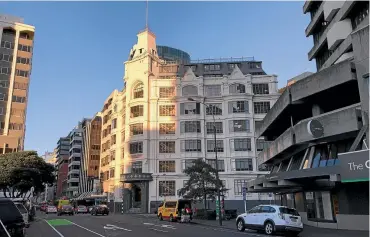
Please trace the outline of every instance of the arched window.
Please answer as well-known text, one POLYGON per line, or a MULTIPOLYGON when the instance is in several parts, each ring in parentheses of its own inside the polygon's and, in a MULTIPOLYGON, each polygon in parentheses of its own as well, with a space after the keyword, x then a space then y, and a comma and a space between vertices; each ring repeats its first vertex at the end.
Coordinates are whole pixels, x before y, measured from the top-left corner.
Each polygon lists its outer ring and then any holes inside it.
POLYGON ((245 90, 245 85, 241 84, 237 84, 239 83, 230 85, 229 89, 229 93, 232 94, 238 94, 247 92, 245 90))
POLYGON ((194 96, 198 95, 198 89, 197 87, 192 85, 187 85, 189 86, 184 86, 182 89, 182 95, 185 96, 194 96))
POLYGON ((133 91, 133 98, 135 99, 139 98, 143 98, 144 94, 144 87, 143 83, 138 83, 140 84, 136 85, 133 91))

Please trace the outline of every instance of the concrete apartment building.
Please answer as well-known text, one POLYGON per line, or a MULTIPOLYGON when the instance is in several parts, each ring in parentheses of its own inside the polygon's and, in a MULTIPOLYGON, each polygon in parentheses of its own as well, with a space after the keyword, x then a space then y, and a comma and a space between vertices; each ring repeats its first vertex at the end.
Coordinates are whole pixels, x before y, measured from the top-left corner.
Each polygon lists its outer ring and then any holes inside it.
POLYGON ((266 165, 271 169, 271 173, 248 182, 248 192, 263 193, 273 192, 281 195, 281 204, 297 208, 305 224, 325 228, 363 230, 369 230, 369 90, 369 1, 308 1, 303 5, 304 13, 311 13, 311 21, 306 30, 307 36, 313 35, 314 45, 308 54, 310 60, 315 59, 318 71, 288 86, 281 96, 265 117, 262 123, 256 130, 256 136, 271 141, 269 147, 258 154, 257 165, 266 165))
POLYGON ((70 141, 69 137, 62 137, 57 141, 56 154, 57 161, 56 164, 57 175, 56 186, 56 197, 58 198, 62 196, 66 196, 67 188, 67 178, 69 173, 68 168, 68 162, 70 146, 70 141))
POLYGON ((80 173, 82 153, 82 133, 83 131, 81 122, 79 122, 79 124, 70 132, 68 136, 70 144, 69 145, 68 171, 67 184, 67 196, 71 198, 77 196, 78 194, 80 173))
POLYGON ((91 119, 84 119, 82 122, 82 133, 83 137, 82 142, 83 154, 82 154, 80 174, 79 189, 80 198, 87 197, 92 194, 97 194, 97 187, 100 182, 99 178, 100 162, 101 133, 102 123, 102 119, 100 111, 91 119))
POLYGON ((28 98, 28 94, 30 79, 32 64, 33 48, 33 44, 35 29, 34 27, 23 23, 23 19, 16 17, 5 15, 0 15, 0 153, 6 153, 23 150, 24 146, 26 117, 28 98))
MULTIPOLYGON (((192 62, 180 59, 184 54, 169 56, 173 61, 166 61, 158 56, 155 35, 147 29, 138 34, 138 40, 131 50, 129 58, 125 63, 124 91, 115 91, 106 99, 102 113, 103 122, 102 129, 101 163, 100 169, 104 192, 109 193, 109 197, 117 202, 124 201, 124 211, 134 211, 146 213, 155 209, 160 201, 179 198, 176 191, 182 187, 187 178, 183 171, 196 158, 206 158, 211 165, 215 166, 214 157, 215 145, 213 141, 213 112, 217 128, 217 147, 219 160, 220 176, 229 190, 225 195, 226 208, 243 210, 242 187, 250 180, 265 172, 258 171, 256 164, 256 153, 264 148, 266 142, 255 139, 255 123, 262 120, 279 96, 276 75, 267 75, 262 68, 262 62, 250 58, 211 60, 192 62), (188 97, 195 101, 189 101, 188 97)), ((250 205, 272 198, 268 195, 249 194, 247 198, 250 205)))

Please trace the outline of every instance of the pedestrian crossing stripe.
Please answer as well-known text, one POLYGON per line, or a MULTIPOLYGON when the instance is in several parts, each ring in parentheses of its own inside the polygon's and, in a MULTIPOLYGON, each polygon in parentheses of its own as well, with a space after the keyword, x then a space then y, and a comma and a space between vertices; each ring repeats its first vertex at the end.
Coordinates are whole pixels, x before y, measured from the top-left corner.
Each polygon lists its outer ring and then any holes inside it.
POLYGON ((52 226, 61 226, 72 225, 74 224, 69 221, 65 219, 53 219, 51 220, 46 220, 48 223, 49 224, 52 226))

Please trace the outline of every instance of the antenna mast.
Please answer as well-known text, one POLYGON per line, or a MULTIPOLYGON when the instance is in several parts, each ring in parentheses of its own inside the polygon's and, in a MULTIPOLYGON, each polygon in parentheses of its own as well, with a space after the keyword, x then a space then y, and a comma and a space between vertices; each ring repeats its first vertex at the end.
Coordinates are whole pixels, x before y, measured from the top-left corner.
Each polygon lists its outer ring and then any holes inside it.
POLYGON ((148 31, 148 0, 146 0, 146 28, 148 31))

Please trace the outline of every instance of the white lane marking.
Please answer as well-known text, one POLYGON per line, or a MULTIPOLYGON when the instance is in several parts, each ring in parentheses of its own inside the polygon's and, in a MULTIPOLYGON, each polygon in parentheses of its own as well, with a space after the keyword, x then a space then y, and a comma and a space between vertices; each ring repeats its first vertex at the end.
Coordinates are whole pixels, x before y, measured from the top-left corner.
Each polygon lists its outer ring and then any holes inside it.
POLYGON ((171 225, 158 225, 151 223, 143 223, 144 225, 155 226, 156 227, 167 228, 171 229, 176 230, 176 227, 175 227, 171 225))
POLYGON ((168 231, 156 229, 154 228, 149 228, 149 229, 161 232, 167 233, 168 231))
POLYGON ((107 237, 105 236, 100 234, 89 229, 87 229, 87 228, 77 224, 73 222, 71 222, 72 224, 77 226, 90 232, 101 237, 107 237))
POLYGON ((126 229, 115 225, 107 224, 105 225, 109 228, 117 229, 122 230, 123 230, 131 232, 133 230, 126 229))
POLYGON ((62 235, 57 229, 56 231, 56 227, 55 229, 51 224, 47 222, 48 221, 44 219, 45 222, 57 233, 60 237, 64 237, 64 235, 62 235))

